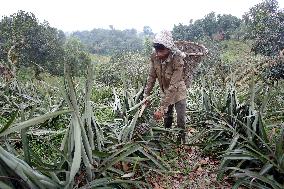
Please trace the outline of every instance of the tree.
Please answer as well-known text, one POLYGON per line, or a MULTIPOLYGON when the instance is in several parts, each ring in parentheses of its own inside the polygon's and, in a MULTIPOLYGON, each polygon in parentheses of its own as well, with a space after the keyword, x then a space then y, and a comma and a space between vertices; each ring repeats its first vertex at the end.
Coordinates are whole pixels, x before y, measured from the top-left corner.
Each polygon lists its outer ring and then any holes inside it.
POLYGON ((68 38, 66 42, 64 47, 65 51, 65 62, 69 64, 73 76, 79 76, 83 75, 86 70, 87 66, 91 61, 89 54, 86 51, 86 49, 80 40, 72 37, 70 38, 68 38))
POLYGON ((177 40, 189 40, 194 41, 199 40, 205 37, 207 37, 214 38, 216 34, 224 34, 226 38, 230 38, 230 36, 235 32, 233 31, 237 30, 241 23, 241 19, 238 18, 229 14, 230 15, 220 15, 220 14, 216 16, 214 12, 211 12, 201 19, 199 19, 194 22, 191 19, 189 25, 185 25, 179 24, 180 25, 175 25, 173 29, 173 35, 176 41, 177 40))
POLYGON ((187 36, 188 32, 186 31, 189 29, 187 29, 189 26, 184 25, 180 23, 178 25, 174 25, 172 33, 173 35, 174 40, 189 40, 187 36))
POLYGON ((154 34, 150 26, 144 26, 143 28, 143 32, 145 36, 153 36, 154 34))
POLYGON ((253 40, 253 45, 252 50, 257 54, 262 54, 268 56, 278 55, 280 50, 284 48, 284 14, 283 10, 279 10, 278 2, 275 0, 264 0, 264 1, 256 5, 249 10, 250 11, 243 16, 248 26, 248 37, 253 40))
POLYGON ((217 33, 218 29, 217 20, 216 16, 214 12, 210 12, 212 13, 207 14, 203 20, 202 21, 204 31, 207 36, 212 37, 213 35, 213 34, 217 33))
POLYGON ((100 29, 94 29, 91 31, 74 32, 71 37, 75 37, 81 40, 82 43, 86 45, 88 49, 91 53, 102 54, 114 54, 118 52, 125 51, 142 51, 143 49, 143 38, 139 37, 136 30, 135 29, 117 30, 113 28, 111 29, 102 29, 98 28, 100 29))
POLYGON ((0 23, 0 34, 1 38, 0 45, 0 60, 11 64, 15 67, 19 67, 23 66, 28 67, 33 67, 37 73, 41 70, 45 70, 53 73, 57 72, 56 68, 58 64, 62 64, 63 56, 63 45, 65 38, 63 31, 59 31, 55 28, 49 26, 48 22, 40 23, 38 21, 34 14, 22 11, 20 11, 8 17, 7 16, 3 17, 0 23))
POLYGON ((224 33, 226 39, 229 39, 232 34, 239 28, 242 22, 242 20, 230 14, 226 15, 228 14, 221 15, 219 14, 218 13, 217 18, 218 31, 224 33))

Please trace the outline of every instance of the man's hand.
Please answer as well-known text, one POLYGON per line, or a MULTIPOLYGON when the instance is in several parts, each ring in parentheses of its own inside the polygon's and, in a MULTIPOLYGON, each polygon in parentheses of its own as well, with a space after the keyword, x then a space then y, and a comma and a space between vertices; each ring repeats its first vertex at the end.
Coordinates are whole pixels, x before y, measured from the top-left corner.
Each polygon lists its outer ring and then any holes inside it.
POLYGON ((160 121, 163 117, 164 116, 164 112, 163 108, 161 108, 157 110, 154 114, 154 118, 156 121, 160 121))

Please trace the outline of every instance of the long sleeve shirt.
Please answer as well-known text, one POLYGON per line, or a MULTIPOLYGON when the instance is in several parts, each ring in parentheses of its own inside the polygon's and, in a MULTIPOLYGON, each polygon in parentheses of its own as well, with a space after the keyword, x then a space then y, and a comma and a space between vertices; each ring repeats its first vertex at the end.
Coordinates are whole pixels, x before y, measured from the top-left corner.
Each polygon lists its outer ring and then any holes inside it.
POLYGON ((183 58, 176 54, 170 53, 168 57, 165 61, 162 61, 156 57, 154 52, 151 56, 150 68, 146 86, 144 92, 146 96, 150 94, 155 84, 157 79, 161 90, 161 107, 167 109, 168 106, 186 98, 186 86, 184 80, 184 73, 183 71, 184 67, 184 63, 183 58))

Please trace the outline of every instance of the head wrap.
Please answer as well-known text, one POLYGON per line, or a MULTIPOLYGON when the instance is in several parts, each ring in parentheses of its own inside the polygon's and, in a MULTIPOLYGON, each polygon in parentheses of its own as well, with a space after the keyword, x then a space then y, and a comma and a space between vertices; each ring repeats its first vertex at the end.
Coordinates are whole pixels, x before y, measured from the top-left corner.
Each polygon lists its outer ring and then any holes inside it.
POLYGON ((175 54, 177 54, 184 58, 186 57, 186 54, 178 49, 175 44, 173 39, 172 34, 171 32, 166 30, 162 30, 160 33, 156 34, 155 39, 154 37, 153 43, 156 43, 164 45, 165 47, 169 49, 175 54))
POLYGON ((171 49, 175 46, 172 35, 170 31, 162 30, 164 31, 159 32, 161 33, 156 34, 155 39, 154 37, 153 43, 156 43, 164 45, 165 47, 171 50, 173 50, 171 49))

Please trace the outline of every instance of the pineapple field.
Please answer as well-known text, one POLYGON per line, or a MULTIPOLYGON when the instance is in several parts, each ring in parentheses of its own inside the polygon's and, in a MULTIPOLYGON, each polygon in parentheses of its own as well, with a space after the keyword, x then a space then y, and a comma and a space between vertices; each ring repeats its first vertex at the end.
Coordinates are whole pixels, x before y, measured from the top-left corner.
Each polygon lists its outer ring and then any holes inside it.
POLYGON ((188 25, 175 25, 172 31, 175 41, 193 41, 204 45, 209 51, 192 72, 193 80, 187 91, 186 130, 186 141, 183 145, 176 142, 180 129, 176 127, 169 129, 163 128, 163 123, 154 119, 153 114, 160 104, 160 89, 156 84, 151 95, 144 100, 143 94, 148 74, 154 33, 139 33, 133 30, 97 29, 65 35, 63 31, 53 28, 46 22, 40 23, 33 13, 21 11, 10 16, 3 17, 0 24, 0 189, 72 188, 77 189, 94 188, 141 189, 238 188, 284 189, 284 47, 284 11, 280 9, 276 0, 267 0, 254 6, 240 19, 231 15, 216 15, 212 13, 188 25), (143 107, 146 100, 150 102, 150 106, 143 107))

